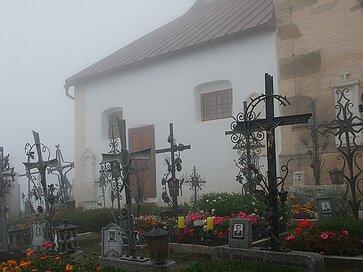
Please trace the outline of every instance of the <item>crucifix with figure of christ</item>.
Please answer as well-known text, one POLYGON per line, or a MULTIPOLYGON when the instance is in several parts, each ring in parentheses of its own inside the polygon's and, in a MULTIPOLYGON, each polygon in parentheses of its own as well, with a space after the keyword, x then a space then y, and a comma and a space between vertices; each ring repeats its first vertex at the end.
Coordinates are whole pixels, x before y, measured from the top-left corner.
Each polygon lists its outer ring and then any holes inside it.
MULTIPOLYGON (((284 198, 286 198, 286 194, 285 190, 281 195, 278 190, 279 185, 283 185, 284 178, 281 182, 277 182, 276 159, 275 134, 275 129, 280 126, 282 126, 303 123, 307 123, 311 115, 310 113, 297 115, 275 117, 275 111, 274 100, 278 101, 283 105, 289 104, 288 100, 284 97, 273 94, 273 77, 265 73, 265 94, 262 94, 253 101, 257 101, 256 105, 260 102, 265 101, 265 111, 266 119, 256 119, 252 121, 248 120, 236 121, 232 131, 226 132, 227 135, 232 134, 246 133, 246 128, 257 131, 266 131, 267 163, 268 168, 267 173, 268 200, 269 212, 266 216, 270 222, 271 251, 280 251, 279 230, 279 221, 278 196, 280 195, 284 198), (248 126, 244 123, 248 121, 248 126)), ((253 106, 251 110, 255 110, 253 106)))
POLYGON ((7 209, 5 197, 8 187, 10 187, 10 180, 14 181, 14 177, 15 175, 13 167, 10 167, 9 160, 9 155, 5 156, 4 155, 3 147, 0 147, 0 250, 8 250, 8 246, 9 242, 8 237, 8 232, 7 213, 7 209))
POLYGON ((39 133, 33 131, 34 143, 33 145, 27 144, 26 145, 28 161, 23 163, 26 169, 26 171, 30 173, 30 170, 36 168, 40 175, 40 180, 42 188, 44 199, 46 210, 45 218, 48 225, 47 228, 46 239, 52 241, 53 241, 53 236, 50 227, 51 208, 50 204, 49 198, 46 179, 46 169, 49 167, 54 167, 58 164, 58 160, 56 158, 50 160, 50 153, 49 148, 40 143, 40 138, 39 133), (37 157, 37 162, 30 162, 35 159, 33 148, 36 147, 37 157), (43 160, 43 154, 48 150, 48 156, 47 160, 43 160))
POLYGON ((125 193, 127 209, 128 235, 129 249, 132 259, 137 259, 136 252, 136 244, 134 234, 134 225, 132 211, 132 206, 131 189, 130 182, 131 162, 134 160, 149 160, 151 152, 150 148, 133 152, 130 153, 126 146, 126 121, 122 119, 117 118, 118 129, 120 138, 121 146, 121 152, 114 154, 102 154, 102 160, 100 164, 110 163, 111 170, 113 178, 120 178, 123 182, 121 189, 125 188, 125 193))
MULTIPOLYGON (((173 214, 176 218, 178 215, 178 201, 179 191, 181 186, 181 182, 176 177, 176 170, 181 171, 181 160, 179 155, 176 159, 176 152, 180 152, 191 148, 191 146, 182 144, 177 145, 174 137, 173 130, 173 123, 169 124, 170 133, 167 141, 170 143, 170 147, 162 149, 156 150, 156 154, 165 153, 170 152, 170 162, 166 160, 168 164, 168 171, 167 178, 171 173, 171 177, 168 179, 163 178, 162 183, 163 187, 167 183, 172 202, 173 208, 173 214)), ((166 191, 166 186, 165 190, 162 197, 163 197, 164 202, 169 203, 170 201, 169 197, 166 191)))
POLYGON ((56 151, 57 165, 55 166, 49 167, 48 172, 54 174, 54 172, 58 172, 55 174, 58 176, 59 182, 59 187, 60 202, 64 204, 65 204, 69 201, 72 187, 66 175, 70 170, 74 168, 74 162, 68 162, 64 161, 62 153, 60 147, 60 145, 56 145, 57 150, 56 151))

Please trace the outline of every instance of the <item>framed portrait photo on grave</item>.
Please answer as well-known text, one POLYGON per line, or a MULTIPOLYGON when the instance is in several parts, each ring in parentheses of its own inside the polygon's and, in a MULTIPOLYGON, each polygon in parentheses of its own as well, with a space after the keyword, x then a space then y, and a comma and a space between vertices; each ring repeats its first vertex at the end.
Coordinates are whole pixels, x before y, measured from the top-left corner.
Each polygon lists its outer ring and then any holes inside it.
POLYGON ((235 223, 233 226, 233 238, 240 238, 242 239, 244 235, 244 224, 239 223, 235 223))
POLYGON ((332 216, 334 213, 334 209, 333 205, 332 198, 321 198, 316 200, 317 204, 318 214, 319 219, 320 219, 332 216))

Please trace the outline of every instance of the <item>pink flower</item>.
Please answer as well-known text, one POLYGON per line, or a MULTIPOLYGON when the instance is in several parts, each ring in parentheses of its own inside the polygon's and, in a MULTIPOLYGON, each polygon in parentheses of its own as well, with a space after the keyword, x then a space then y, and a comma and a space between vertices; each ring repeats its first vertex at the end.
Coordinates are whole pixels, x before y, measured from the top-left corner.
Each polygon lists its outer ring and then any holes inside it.
POLYGON ((324 240, 325 240, 329 238, 329 235, 327 233, 323 233, 319 236, 324 240))
POLYGON ((241 211, 238 215, 238 218, 246 218, 247 216, 247 214, 242 212, 241 211))
POLYGON ((289 240, 287 241, 291 240, 295 240, 295 235, 290 235, 286 237, 286 240, 289 240))
POLYGON ((222 224, 223 219, 221 217, 217 216, 213 218, 213 222, 215 225, 219 225, 222 224))
POLYGON ((347 230, 342 230, 342 234, 347 235, 349 234, 347 230))
POLYGON ((363 245, 363 240, 361 240, 360 241, 363 245))
POLYGON ((257 223, 257 219, 252 215, 248 215, 247 218, 251 220, 253 224, 254 223, 257 223))

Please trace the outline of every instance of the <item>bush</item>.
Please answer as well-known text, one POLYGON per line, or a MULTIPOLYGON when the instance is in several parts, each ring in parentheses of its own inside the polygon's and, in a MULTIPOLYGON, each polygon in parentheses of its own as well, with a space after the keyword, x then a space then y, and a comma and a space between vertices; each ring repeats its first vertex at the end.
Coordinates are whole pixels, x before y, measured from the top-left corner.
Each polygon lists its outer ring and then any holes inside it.
POLYGON ((67 218, 71 224, 79 226, 78 231, 81 232, 97 232, 101 231, 102 227, 106 227, 109 223, 116 222, 118 214, 118 210, 108 208, 92 209, 86 209, 82 207, 78 207, 72 210, 64 209, 58 210, 55 214, 54 218, 52 220, 52 226, 57 226, 63 223, 63 219, 67 218))
POLYGON ((242 211, 248 214, 255 213, 262 216, 264 212, 265 206, 262 202, 257 199, 252 195, 245 195, 233 193, 207 193, 209 194, 204 194, 192 205, 192 210, 196 212, 201 210, 221 216, 224 216, 233 214, 237 214, 242 211))
POLYGON ((196 262, 192 264, 188 267, 182 270, 184 272, 198 272, 221 271, 226 271, 226 272, 230 271, 237 272, 235 271, 246 272, 263 272, 267 271, 272 272, 292 272, 299 271, 298 269, 294 268, 277 265, 270 264, 258 263, 243 261, 236 261, 226 260, 224 261, 200 262, 196 262))
MULTIPOLYGON (((349 225, 337 224, 331 228, 327 221, 323 220, 314 224, 306 220, 301 220, 293 232, 292 230, 289 235, 285 238, 285 242, 288 248, 295 250, 316 252, 322 254, 345 256, 355 256, 363 253, 363 240, 350 231, 349 225)), ((332 222, 334 222, 332 218, 332 222)))
POLYGON ((363 220, 356 219, 355 217, 349 216, 337 216, 329 218, 322 220, 321 220, 315 223, 315 227, 320 231, 322 232, 327 231, 332 231, 347 230, 350 234, 352 236, 356 237, 361 240, 363 240, 363 220))

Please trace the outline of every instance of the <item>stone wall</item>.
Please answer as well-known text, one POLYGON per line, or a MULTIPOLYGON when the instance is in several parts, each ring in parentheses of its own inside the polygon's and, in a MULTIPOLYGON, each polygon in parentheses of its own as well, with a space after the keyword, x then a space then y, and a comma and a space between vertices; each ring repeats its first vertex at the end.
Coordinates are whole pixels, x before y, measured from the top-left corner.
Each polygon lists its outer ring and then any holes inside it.
MULTIPOLYGON (((335 118, 333 85, 342 80, 343 71, 349 72, 345 80, 356 79, 360 80, 360 91, 362 91, 363 73, 363 0, 274 0, 275 7, 277 32, 276 39, 278 71, 278 89, 279 93, 288 97, 317 97, 318 120, 331 120, 335 118)), ((291 127, 283 127, 282 132, 282 138, 290 141, 282 141, 282 152, 280 156, 281 164, 292 158, 294 159, 291 171, 305 171, 306 184, 313 184, 313 173, 308 156, 306 155, 307 149, 302 145, 302 140, 311 138, 306 130, 297 130, 293 132, 291 127)), ((328 171, 341 164, 336 159, 337 155, 334 140, 331 138, 325 157, 326 161, 322 173, 322 184, 330 184, 328 171)), ((297 106, 292 106, 291 110, 296 110, 297 106)), ((285 108, 282 113, 287 113, 285 108)), ((287 179, 292 181, 292 176, 287 179)))

